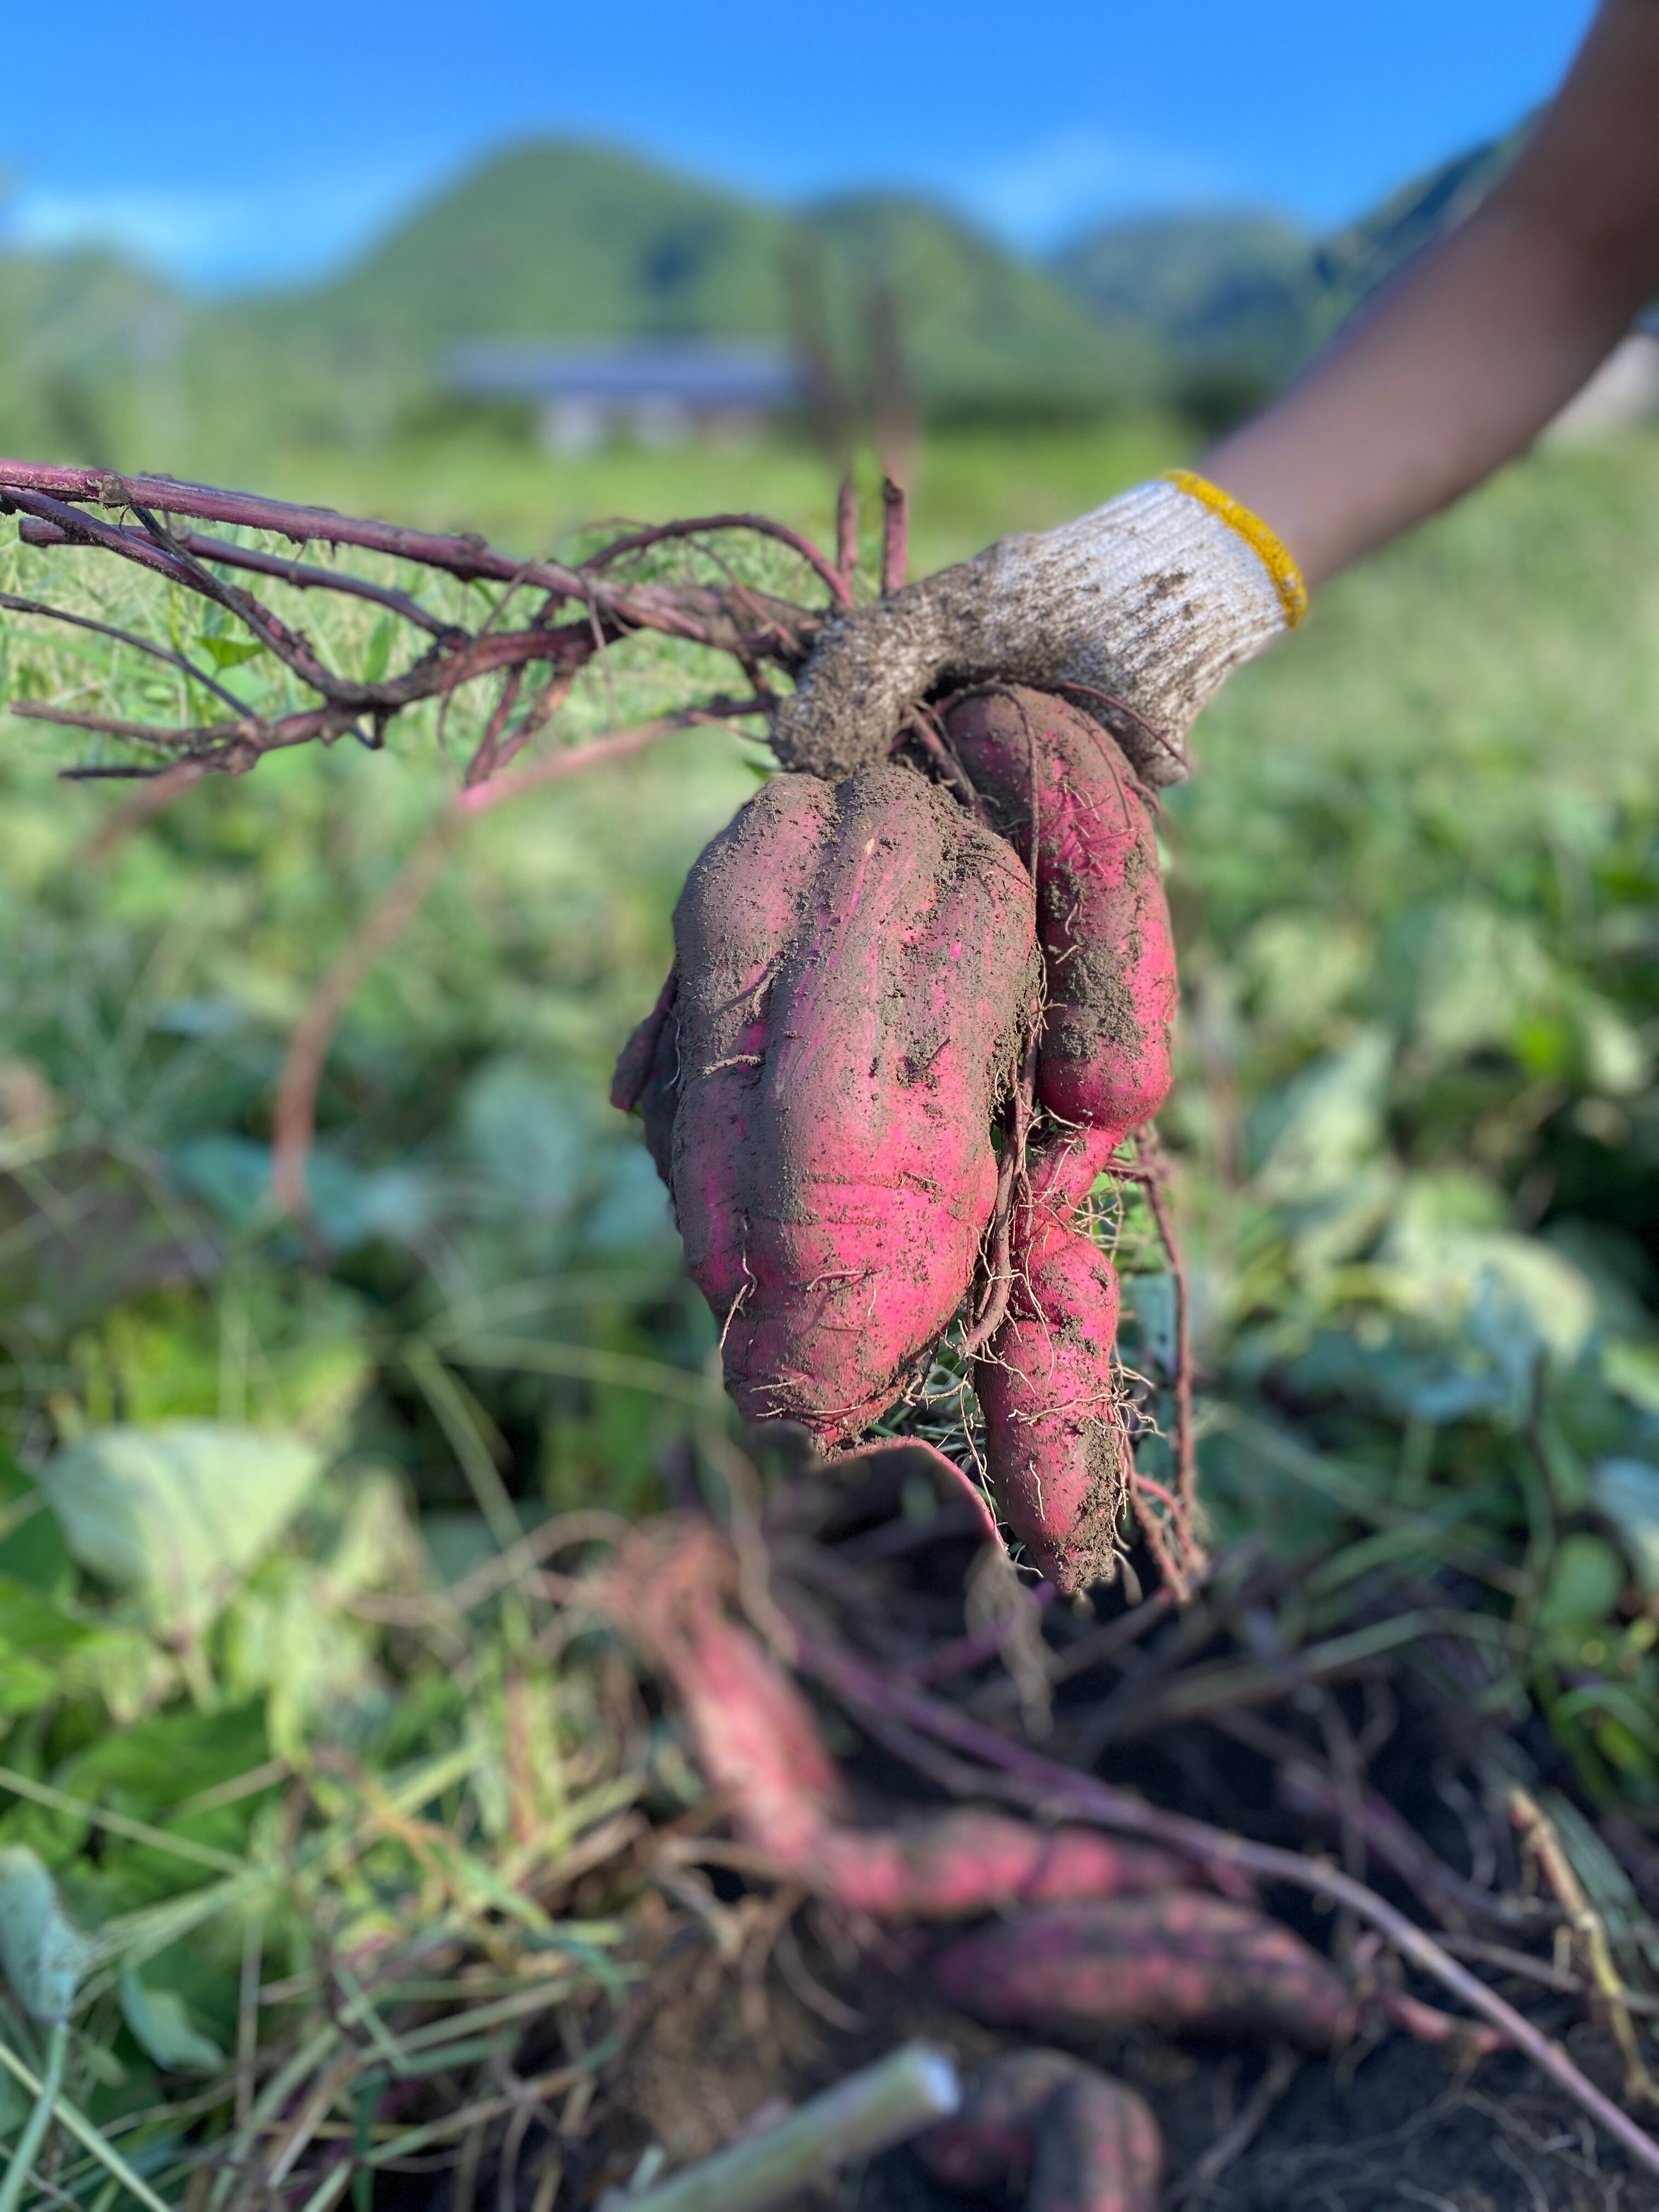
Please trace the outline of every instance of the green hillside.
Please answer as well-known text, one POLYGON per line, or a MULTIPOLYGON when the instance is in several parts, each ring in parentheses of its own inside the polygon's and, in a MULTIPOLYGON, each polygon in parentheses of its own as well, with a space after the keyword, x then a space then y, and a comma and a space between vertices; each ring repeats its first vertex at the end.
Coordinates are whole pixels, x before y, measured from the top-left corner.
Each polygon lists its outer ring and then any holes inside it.
POLYGON ((1313 242, 1291 224, 1269 214, 1217 212, 1157 216, 1099 226, 1076 240, 1057 258, 1054 270, 1082 304, 1103 321, 1132 328, 1165 349, 1184 385, 1230 378, 1241 386, 1270 388, 1280 381, 1305 349, 1316 283, 1313 242))
POLYGON ((1354 222, 1316 242, 1273 215, 1220 211, 1105 224, 1086 233, 1054 258, 1054 272, 1091 313, 1137 327, 1165 349, 1175 381, 1174 396, 1193 414, 1235 412, 1268 396, 1401 264, 1465 216, 1512 160, 1524 137, 1525 126, 1465 151, 1410 180, 1354 222))
POLYGON ((53 450, 94 463, 114 429, 111 415, 139 413, 181 340, 186 313, 183 302, 160 281, 104 252, 81 252, 56 255, 0 252, 0 445, 9 450, 53 450))
POLYGON ((204 321, 200 350, 235 380, 275 384, 274 404, 313 416, 337 392, 362 411, 379 392, 392 407, 432 391, 446 347, 465 337, 789 339, 797 319, 803 269, 819 294, 845 382, 862 383, 869 297, 877 286, 890 289, 909 381, 930 410, 1084 409, 1152 394, 1161 380, 1161 353, 1134 331, 1102 329, 1045 270, 1017 258, 947 213, 914 199, 880 196, 845 198, 799 217, 607 149, 567 140, 523 143, 492 157, 413 213, 360 261, 323 288, 224 307, 204 321))
POLYGON ((337 337, 393 337, 428 350, 465 337, 607 337, 768 335, 781 327, 781 265, 790 225, 777 211, 612 149, 568 140, 520 143, 489 158, 416 211, 331 284, 295 303, 308 325, 337 337))
POLYGON ((1448 162, 1318 248, 1280 219, 1254 213, 1186 214, 1099 226, 1044 267, 1011 252, 949 211, 908 195, 861 193, 793 213, 605 147, 568 139, 529 141, 494 154, 414 210, 349 268, 321 286, 212 305, 191 304, 109 255, 0 256, 0 445, 85 459, 133 458, 180 471, 249 472, 285 447, 378 447, 443 405, 444 353, 465 338, 797 340, 809 321, 821 329, 842 386, 867 404, 873 377, 872 302, 878 302, 914 399, 934 420, 1075 416, 1170 403, 1204 423, 1226 420, 1267 395, 1375 283, 1469 204, 1509 155, 1515 137, 1448 162))
POLYGON ((808 213, 805 226, 823 257, 839 330, 855 328, 857 304, 879 285, 890 289, 907 360, 920 393, 934 409, 954 413, 985 409, 1087 410, 1105 403, 1152 399, 1167 381, 1161 343, 1127 319, 1091 316, 1048 271, 1009 253, 966 223, 927 202, 900 195, 869 194, 839 198, 808 213))

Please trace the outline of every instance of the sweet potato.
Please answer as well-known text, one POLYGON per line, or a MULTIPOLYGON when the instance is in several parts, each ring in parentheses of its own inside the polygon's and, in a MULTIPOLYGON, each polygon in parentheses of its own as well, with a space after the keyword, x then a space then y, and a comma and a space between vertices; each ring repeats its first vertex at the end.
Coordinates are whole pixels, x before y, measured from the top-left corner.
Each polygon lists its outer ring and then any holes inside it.
POLYGON ((672 1642, 659 1647, 678 1692, 705 1781, 728 1805, 740 1836, 788 1870, 798 1869, 814 1859, 833 1824, 848 1816, 845 1789, 805 1698, 746 1628, 726 1616, 712 1596, 699 1592, 687 1603, 672 1642))
POLYGON ((1132 1466, 1130 1443, 1119 1411, 1113 1351, 1119 1299, 1115 1271, 1092 1239, 1061 1222, 1046 1204, 1028 1204, 1016 1213, 1011 1251, 1013 1279, 1006 1316, 974 1368, 975 1386, 986 1417, 989 1473, 1000 1509, 1045 1575, 1066 1595, 1110 1577, 1115 1553, 1116 1522, 1132 1466))
POLYGON ((1004 1513, 1047 1575, 1066 1594, 1110 1575, 1116 1522, 1133 1459, 1117 1405, 1113 1354, 1118 1301, 1116 1275, 1103 1254, 1071 1224, 1073 1210, 1126 1133, 1158 1111, 1169 1089, 1176 969, 1150 804, 1114 741, 1094 719, 1060 698, 1032 690, 992 687, 962 696, 944 711, 945 733, 991 817, 1027 861, 1034 880, 1046 995, 1035 1091, 1048 1122, 1028 1161, 1029 1200, 1016 1214, 1011 1241, 1012 1285, 1006 1316, 977 1363, 975 1381, 987 1418, 991 1478, 1004 1513))
POLYGON ((1024 2212, 1155 2212, 1162 2179, 1163 2148, 1156 2121, 1143 2100, 1124 2085, 1068 2054, 1040 2049, 1009 2052, 991 2062, 969 2082, 957 2113, 917 2140, 916 2154, 929 2176, 947 2186, 981 2192, 1028 2183, 1024 2212))
POLYGON ((1169 1853, 1081 1828, 1044 1828, 994 1811, 963 1809, 915 1816, 893 1827, 854 1827, 848 1797, 808 1702, 754 1633, 725 1610, 713 1548, 699 1531, 663 1542, 640 1535, 626 1545, 603 1589, 609 1608, 670 1677, 689 1726, 698 1765, 708 1785, 726 1802, 739 1836, 817 1893, 873 1917, 897 1920, 951 1920, 1019 1904, 1163 1889, 1182 1878, 1182 1864, 1169 1853))
POLYGON ((1352 2038, 1358 2017, 1353 1994, 1331 1966, 1293 1933, 1247 1907, 1200 1892, 1177 1889, 1131 1899, 1106 1899, 1042 1906, 957 1938, 934 1962, 935 1978, 946 1998, 983 2021, 1043 2033, 1082 2035, 1139 2024, 1164 2031, 1278 2035, 1316 2051, 1338 2047, 1352 2038))
POLYGON ((632 1032, 617 1060, 611 1090, 611 1102, 619 1111, 641 1113, 647 1146, 660 1176, 666 1183, 672 1173, 672 1133, 678 1085, 678 1047, 673 1014, 678 991, 678 967, 672 967, 652 1012, 632 1032))
POLYGON ((1043 1001, 1034 1085, 1042 1121, 1009 1224, 1006 1309, 975 1364, 998 1504, 1045 1572, 1067 1594, 1109 1576, 1132 1454, 1119 1409, 1113 1352, 1118 1288, 1110 1262, 1073 1223, 1075 1208, 1124 1134, 1157 1110, 1168 1090, 1176 964, 1149 799, 1101 724, 1060 697, 993 685, 946 704, 943 727, 998 836, 908 770, 888 765, 831 790, 807 776, 777 777, 697 863, 677 914, 678 976, 618 1064, 617 1103, 641 1104, 653 1152, 668 1170, 692 1272, 726 1322, 727 1380, 750 1419, 794 1418, 827 1447, 844 1443, 893 1401, 966 1291, 992 1209, 996 1165, 988 1131, 1029 1000, 1031 943, 1041 946, 1043 1001))
POLYGON ((1044 1829, 995 1812, 964 1809, 911 1818, 891 1830, 826 1829, 808 1859, 796 1869, 822 1893, 879 1919, 946 1921, 1021 1905, 1155 1891, 1180 1878, 1183 1869, 1171 1856, 1154 1848, 1116 1841, 1094 1831, 1078 1828, 1044 1829))
POLYGON ((1045 1009, 1037 1072, 1037 1100, 1064 1132, 1033 1168, 1033 1196, 1060 1208, 1080 1199, 1122 1137, 1159 1110, 1171 1083, 1170 1030, 1176 1006, 1176 972, 1170 919, 1158 872, 1155 823, 1149 800, 1113 739, 1092 717, 1060 696, 1026 689, 993 687, 961 695, 944 710, 945 733, 997 827, 1025 860, 1036 886, 1038 939, 1044 962, 1045 1009))
POLYGON ((748 1418, 799 1420, 825 1446, 856 1435, 891 1403, 966 1294, 994 1204, 997 1173, 989 1127, 1030 1012, 1036 972, 1034 902, 1029 877, 1011 848, 910 769, 887 763, 833 787, 805 775, 775 776, 697 860, 675 912, 678 988, 649 1036, 637 1031, 619 1066, 617 1091, 654 1113, 690 1271, 723 1322, 727 1385, 748 1418), (672 1140, 664 1147, 660 1124, 672 1099, 672 1140))

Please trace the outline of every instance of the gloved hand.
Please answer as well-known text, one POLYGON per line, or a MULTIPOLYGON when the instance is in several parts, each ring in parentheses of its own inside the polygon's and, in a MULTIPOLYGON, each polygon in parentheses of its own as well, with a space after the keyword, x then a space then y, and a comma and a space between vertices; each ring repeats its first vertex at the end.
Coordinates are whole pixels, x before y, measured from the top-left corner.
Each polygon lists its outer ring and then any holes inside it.
POLYGON ((783 766, 836 781, 884 757, 911 708, 933 692, 991 679, 1051 689, 1078 685, 1077 703, 1097 711, 1147 784, 1166 786, 1188 773, 1188 732, 1198 713, 1231 670, 1302 618, 1307 595, 1292 557, 1267 526, 1222 490, 1185 471, 1133 488, 1099 509, 1048 533, 1012 537, 882 601, 838 617, 823 632, 795 692, 776 714, 772 744, 783 766), (1109 696, 1128 712, 1116 714, 1090 693, 1109 696))

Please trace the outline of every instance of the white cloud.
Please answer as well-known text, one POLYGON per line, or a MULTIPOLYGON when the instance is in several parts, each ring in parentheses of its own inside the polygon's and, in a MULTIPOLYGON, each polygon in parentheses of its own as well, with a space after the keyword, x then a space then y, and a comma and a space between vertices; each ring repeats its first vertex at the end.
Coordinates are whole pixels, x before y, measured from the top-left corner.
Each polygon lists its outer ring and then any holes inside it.
POLYGON ((348 175, 219 186, 158 187, 119 185, 76 190, 26 183, 6 208, 5 237, 14 246, 43 252, 98 245, 134 257, 176 280, 208 289, 291 281, 314 276, 363 244, 406 207, 415 190, 429 179, 424 169, 400 167, 348 175))
POLYGON ((953 197, 991 228, 1026 247, 1046 249, 1097 218, 1224 200, 1237 196, 1232 182, 1218 167, 1181 149, 1078 128, 1056 135, 957 180, 953 197))

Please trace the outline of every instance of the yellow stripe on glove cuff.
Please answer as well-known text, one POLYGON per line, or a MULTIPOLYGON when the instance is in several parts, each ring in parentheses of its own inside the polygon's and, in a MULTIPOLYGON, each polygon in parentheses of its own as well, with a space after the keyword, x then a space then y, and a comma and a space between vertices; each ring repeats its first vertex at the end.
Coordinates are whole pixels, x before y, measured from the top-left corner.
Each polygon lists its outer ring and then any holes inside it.
POLYGON ((1177 469, 1165 471, 1165 480, 1206 507, 1249 544, 1267 569, 1279 598, 1287 629, 1296 627, 1308 612, 1308 590, 1293 556, 1269 526, 1231 495, 1193 471, 1177 469))

